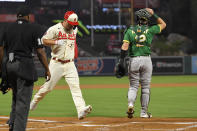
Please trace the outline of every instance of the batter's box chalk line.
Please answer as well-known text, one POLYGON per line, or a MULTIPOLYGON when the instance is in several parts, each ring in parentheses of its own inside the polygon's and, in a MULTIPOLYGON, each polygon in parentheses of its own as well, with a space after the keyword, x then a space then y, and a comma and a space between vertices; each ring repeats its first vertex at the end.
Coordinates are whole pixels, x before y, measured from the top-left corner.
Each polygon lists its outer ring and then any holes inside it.
MULTIPOLYGON (((130 122, 119 124, 93 124, 93 121, 85 121, 81 122, 72 122, 68 124, 68 123, 64 125, 58 125, 53 127, 39 128, 27 128, 27 130, 44 129, 50 129, 59 128, 75 126, 92 127, 102 127, 100 128, 96 128, 97 131, 108 131, 110 127, 116 127, 127 126, 133 124, 161 124, 165 125, 169 124, 182 125, 189 125, 182 128, 168 129, 147 129, 143 128, 143 130, 152 131, 182 131, 197 127, 197 122, 130 122)), ((28 119, 29 122, 35 122, 52 123, 60 123, 60 121, 43 120, 33 119, 28 119)), ((9 119, 9 117, 0 116, 0 119, 9 119)), ((5 126, 7 124, 1 124, 0 127, 5 126)), ((134 129, 142 129, 140 128, 131 128, 134 129)), ((1 127, 0 130, 3 129, 5 129, 1 127)), ((9 128, 5 128, 6 129, 8 129, 9 128)))

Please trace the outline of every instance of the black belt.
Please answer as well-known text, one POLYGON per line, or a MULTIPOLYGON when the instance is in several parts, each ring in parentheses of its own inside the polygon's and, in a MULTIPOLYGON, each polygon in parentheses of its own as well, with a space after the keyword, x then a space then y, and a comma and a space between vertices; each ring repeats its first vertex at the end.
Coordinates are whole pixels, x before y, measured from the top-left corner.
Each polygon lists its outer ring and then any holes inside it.
POLYGON ((57 61, 63 64, 68 63, 74 61, 74 59, 64 60, 59 59, 55 57, 52 58, 52 59, 57 61))

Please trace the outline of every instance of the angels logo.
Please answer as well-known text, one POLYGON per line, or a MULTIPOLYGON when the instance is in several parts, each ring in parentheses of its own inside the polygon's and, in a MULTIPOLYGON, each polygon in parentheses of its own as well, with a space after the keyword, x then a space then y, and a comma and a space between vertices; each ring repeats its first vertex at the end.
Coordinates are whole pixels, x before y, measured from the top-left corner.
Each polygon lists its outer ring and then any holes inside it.
POLYGON ((64 39, 75 40, 75 34, 73 33, 74 34, 70 34, 62 33, 60 30, 58 34, 58 39, 64 39))

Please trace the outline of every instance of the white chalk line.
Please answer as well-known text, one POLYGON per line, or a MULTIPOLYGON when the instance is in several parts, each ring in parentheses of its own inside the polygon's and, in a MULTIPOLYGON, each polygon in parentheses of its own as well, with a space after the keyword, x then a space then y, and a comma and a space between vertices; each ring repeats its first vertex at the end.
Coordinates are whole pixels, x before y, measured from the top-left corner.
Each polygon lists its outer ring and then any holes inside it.
MULTIPOLYGON (((75 126, 92 127, 115 127, 126 126, 132 124, 173 124, 180 125, 178 124, 183 125, 189 125, 191 126, 187 126, 183 128, 171 129, 142 129, 145 130, 153 130, 170 131, 184 131, 184 130, 193 128, 197 127, 197 125, 194 124, 197 124, 197 122, 131 122, 119 124, 113 125, 111 125, 107 124, 109 125, 95 124, 85 124, 88 123, 92 123, 89 121, 85 121, 87 122, 73 122, 73 124, 59 125, 59 126, 43 128, 27 128, 27 130, 44 129, 62 128, 64 127, 75 126)), ((29 122, 35 122, 52 123, 59 123, 59 121, 43 120, 32 119, 28 119, 29 122)), ((9 117, 0 117, 2 119, 9 119, 9 117)), ((0 124, 0 127, 3 126, 7 125, 6 124, 2 124, 1 126, 0 124)), ((135 129, 141 129, 139 128, 132 128, 135 129)), ((5 129, 4 128, 1 128, 1 129, 5 129)), ((6 129, 7 129, 9 128, 5 128, 6 129)))
MULTIPOLYGON (((53 123, 57 123, 58 121, 45 120, 41 120, 33 119, 28 119, 28 121, 37 122, 44 122, 53 123)), ((9 117, 0 117, 2 119, 9 119, 9 117)))
POLYGON ((184 128, 178 128, 174 131, 184 131, 184 130, 193 128, 197 127, 197 125, 190 125, 192 126, 188 126, 184 128))

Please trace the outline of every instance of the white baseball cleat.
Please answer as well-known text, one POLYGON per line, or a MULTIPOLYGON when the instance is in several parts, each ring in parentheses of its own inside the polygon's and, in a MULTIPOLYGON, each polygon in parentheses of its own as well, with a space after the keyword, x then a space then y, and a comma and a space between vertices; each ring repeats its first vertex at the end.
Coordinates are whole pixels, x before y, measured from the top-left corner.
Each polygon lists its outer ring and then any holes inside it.
POLYGON ((152 118, 152 114, 148 112, 146 113, 141 113, 140 116, 142 118, 152 118))
POLYGON ((83 108, 85 109, 82 109, 82 111, 80 111, 78 115, 78 119, 81 120, 85 118, 87 114, 89 114, 92 110, 92 106, 90 105, 87 106, 83 108))
POLYGON ((38 104, 32 101, 30 104, 30 110, 32 111, 36 109, 37 105, 38 104))

